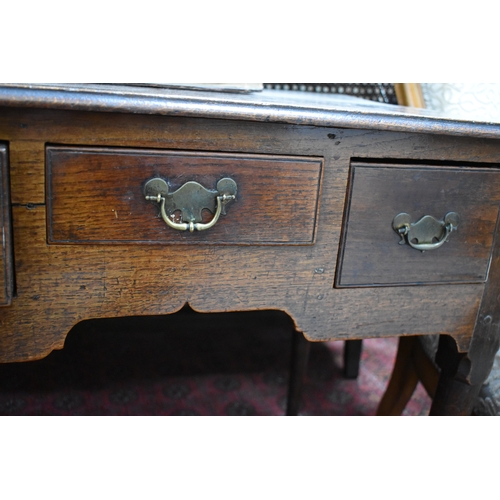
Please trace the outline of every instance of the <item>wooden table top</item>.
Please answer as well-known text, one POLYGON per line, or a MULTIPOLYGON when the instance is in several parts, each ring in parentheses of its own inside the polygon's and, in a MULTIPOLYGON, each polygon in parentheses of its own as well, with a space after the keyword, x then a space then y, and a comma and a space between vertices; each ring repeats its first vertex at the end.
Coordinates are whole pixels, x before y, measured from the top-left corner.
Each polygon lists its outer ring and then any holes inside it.
POLYGON ((500 123, 469 121, 423 109, 380 103, 346 95, 309 93, 305 92, 266 90, 245 93, 205 91, 116 84, 0 84, 0 105, 4 106, 150 114, 229 119, 296 124, 314 126, 339 127, 395 131, 401 131, 489 138, 500 138, 500 123))

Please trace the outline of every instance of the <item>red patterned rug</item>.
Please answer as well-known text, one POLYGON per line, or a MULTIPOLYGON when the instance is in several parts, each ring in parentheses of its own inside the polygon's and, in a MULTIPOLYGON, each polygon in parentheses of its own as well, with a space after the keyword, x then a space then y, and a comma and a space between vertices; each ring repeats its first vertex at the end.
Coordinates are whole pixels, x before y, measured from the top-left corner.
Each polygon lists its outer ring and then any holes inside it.
MULTIPOLYGON (((284 415, 289 370, 292 322, 284 313, 269 311, 253 313, 199 314, 184 310, 176 314, 162 317, 106 319, 81 322, 69 333, 63 350, 53 352, 47 357, 38 361, 0 365, 0 415, 284 415)), ((373 415, 386 386, 397 348, 397 338, 364 340, 359 378, 346 380, 342 374, 343 342, 313 343, 304 388, 302 415, 373 415)), ((428 413, 431 400, 419 385, 404 415, 424 415, 428 413)))

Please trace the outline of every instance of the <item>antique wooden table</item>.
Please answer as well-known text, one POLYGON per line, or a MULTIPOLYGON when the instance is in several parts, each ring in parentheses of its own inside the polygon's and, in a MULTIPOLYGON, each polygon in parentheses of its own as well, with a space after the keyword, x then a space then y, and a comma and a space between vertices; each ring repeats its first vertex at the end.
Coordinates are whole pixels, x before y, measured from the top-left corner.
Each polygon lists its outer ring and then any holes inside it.
POLYGON ((0 88, 1 194, 3 250, 0 274, 0 362, 13 362, 38 359, 63 346, 68 331, 79 321, 91 318, 171 314, 188 304, 199 313, 272 309, 285 311, 308 340, 319 341, 407 335, 441 334, 439 357, 441 380, 430 414, 467 414, 499 346, 500 247, 496 229, 500 202, 500 125, 456 121, 421 111, 332 96, 270 91, 236 94, 104 85, 5 85, 0 88))

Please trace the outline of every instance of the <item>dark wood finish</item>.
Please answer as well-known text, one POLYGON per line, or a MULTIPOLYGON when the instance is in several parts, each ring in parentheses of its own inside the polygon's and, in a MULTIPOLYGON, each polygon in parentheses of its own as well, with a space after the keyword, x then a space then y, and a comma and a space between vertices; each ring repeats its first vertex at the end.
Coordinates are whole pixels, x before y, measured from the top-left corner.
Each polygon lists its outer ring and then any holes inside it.
POLYGON ((216 312, 273 308, 287 312, 310 341, 339 340, 408 334, 447 333, 455 338, 462 352, 468 349, 484 284, 333 289, 351 157, 450 161, 500 163, 499 141, 405 133, 312 127, 271 123, 256 123, 176 117, 125 115, 42 110, 3 109, 0 115, 0 136, 9 142, 11 157, 12 198, 15 237, 17 298, 2 316, 5 334, 0 336, 0 359, 5 362, 40 358, 55 348, 62 348, 66 334, 77 321, 90 318, 134 315, 167 314, 179 310, 187 303, 200 312, 216 312), (168 252, 160 245, 47 245, 45 193, 45 144, 77 144, 95 147, 122 147, 312 157, 325 159, 315 244, 302 246, 240 247, 229 245, 196 246, 198 250, 168 252))
POLYGON ((351 379, 357 378, 359 374, 360 363, 362 350, 362 340, 349 340, 345 342, 343 355, 344 359, 344 377, 351 379))
MULTIPOLYGON (((208 243, 220 245, 261 244, 313 244, 320 188, 322 159, 255 155, 242 155, 171 151, 47 147, 48 216, 48 237, 50 243, 132 243, 193 244, 208 243), (217 182, 227 176, 236 182, 238 189, 236 200, 227 206, 227 215, 222 215, 212 229, 199 232, 179 231, 168 227, 159 215, 159 206, 144 199, 144 183, 155 177, 167 179, 173 192, 189 181, 195 181, 209 189, 215 189, 217 182)), ((213 217, 206 210, 207 221, 213 217)))
POLYGON ((498 281, 500 277, 500 254, 497 222, 494 233, 495 237, 494 252, 491 260, 489 274, 476 322, 470 348, 466 353, 459 351, 453 338, 441 335, 439 341, 439 346, 436 357, 440 370, 435 367, 423 350, 420 342, 415 338, 400 338, 396 361, 389 384, 378 409, 377 415, 400 415, 411 396, 416 384, 420 380, 433 400, 430 415, 470 415, 479 394, 482 385, 490 372, 500 344, 500 320, 498 311, 498 299, 500 292, 498 281))
MULTIPOLYGON (((398 104, 402 106, 407 106, 421 108, 426 108, 421 86, 419 83, 395 83, 394 86, 398 104)), ((358 359, 354 358, 356 354, 351 352, 350 348, 346 346, 344 350, 344 373, 347 364, 346 357, 349 353, 349 364, 357 365, 359 370, 361 351, 360 347, 359 352, 358 359)), ((356 378, 358 372, 353 370, 352 373, 356 373, 356 378)))
POLYGON ((453 339, 441 335, 436 360, 442 370, 431 409, 430 415, 469 415, 477 398, 482 385, 488 376, 492 368, 495 356, 500 346, 500 309, 499 305, 500 289, 500 252, 499 221, 494 232, 495 243, 488 277, 479 309, 470 346, 466 353, 461 353, 453 339))
POLYGON ((466 342, 473 327, 483 285, 442 285, 439 293, 428 287, 384 288, 382 293, 376 293, 377 289, 348 289, 349 295, 338 294, 332 286, 333 276, 324 263, 325 259, 308 249, 317 247, 248 247, 215 246, 191 253, 181 251, 165 253, 165 247, 154 245, 145 249, 139 246, 65 245, 46 245, 45 207, 36 205, 13 207, 15 237, 17 298, 9 309, 2 312, 2 334, 0 338, 0 353, 2 360, 16 361, 42 357, 55 348, 62 348, 66 334, 81 319, 134 315, 154 315, 175 312, 188 303, 198 312, 218 312, 275 308, 287 312, 312 340, 353 338, 357 335, 369 336, 388 335, 411 329, 423 332, 447 329, 461 340, 466 342), (416 313, 425 314, 434 320, 424 324, 416 313), (282 252, 288 248, 294 252, 282 252), (398 315, 394 315, 395 303, 398 315))
POLYGON ((303 385, 305 380, 310 350, 310 342, 305 339, 304 335, 301 332, 295 331, 292 334, 292 348, 290 374, 287 398, 286 416, 295 416, 299 414, 301 405, 303 385))
POLYGON ((467 416, 471 414, 474 403, 479 393, 480 387, 484 379, 478 384, 472 384, 463 379, 464 372, 470 371, 472 364, 466 353, 459 353, 453 339, 443 335, 440 339, 439 348, 436 356, 436 360, 440 366, 441 371, 435 394, 430 412, 430 416, 467 416))
POLYGON ((33 108, 183 116, 296 124, 307 126, 333 127, 418 133, 440 134, 500 139, 500 129, 497 125, 452 119, 431 111, 383 104, 343 95, 321 95, 298 92, 278 92, 266 90, 244 94, 187 91, 173 89, 149 88, 114 85, 84 84, 2 84, 0 91, 0 106, 9 106, 19 108, 33 108))
MULTIPOLYGON (((9 143, 16 287, 11 306, 0 309, 0 362, 12 362, 40 358, 52 350, 63 347, 66 334, 81 319, 170 314, 189 304, 196 312, 247 311, 269 309, 285 311, 293 320, 295 329, 309 341, 356 340, 372 337, 418 335, 438 333, 451 340, 454 350, 443 346, 441 355, 452 368, 443 370, 433 408, 436 413, 467 413, 469 396, 486 376, 498 344, 499 244, 491 239, 499 203, 496 169, 500 163, 500 126, 451 121, 371 104, 315 98, 285 98, 268 94, 230 97, 204 93, 142 91, 103 92, 92 86, 87 89, 52 89, 0 88, 0 102, 9 105, 0 112, 0 139, 9 143), (290 218, 283 208, 274 232, 283 239, 294 216, 293 199, 301 207, 314 207, 303 221, 293 221, 298 235, 308 234, 307 244, 240 245, 240 240, 224 244, 171 245, 134 243, 109 244, 105 243, 65 244, 47 240, 48 219, 54 230, 67 227, 79 208, 89 219, 88 230, 93 229, 94 212, 101 206, 90 197, 90 186, 98 186, 98 163, 95 159, 83 178, 77 171, 85 164, 63 162, 55 174, 52 163, 47 193, 45 151, 48 145, 82 150, 137 150, 188 152, 191 158, 228 155, 287 159, 263 174, 276 183, 284 207, 290 206, 290 218), (333 287, 340 249, 350 250, 341 244, 343 222, 349 219, 346 209, 351 165, 363 165, 381 172, 409 172, 411 163, 424 172, 457 172, 454 188, 464 194, 456 199, 475 202, 475 227, 470 239, 471 248, 460 253, 459 274, 467 267, 465 255, 484 264, 493 245, 491 264, 486 283, 484 271, 474 270, 477 282, 416 285, 400 282, 400 286, 333 287), (300 165, 323 163, 320 192, 317 166, 312 178, 303 177, 302 195, 314 193, 311 199, 301 201, 301 193, 290 193, 288 188, 300 184, 288 171, 298 156, 300 165), (70 188, 73 174, 84 196, 78 204, 59 197, 69 188, 71 198, 80 195, 70 188), (105 113, 87 111, 101 108, 105 113)), ((112 228, 116 217, 110 205, 99 231, 110 241, 124 237, 112 228)), ((276 219, 271 199, 260 216, 268 222, 262 236, 255 231, 249 244, 266 235, 276 219)), ((388 179, 381 211, 401 185, 397 178, 388 179)), ((251 183, 243 182, 239 193, 242 205, 251 183)), ((239 216, 236 203, 228 209, 227 221, 239 216)), ((110 199, 123 201, 122 183, 110 199)), ((143 212, 155 215, 155 207, 146 202, 143 212)), ((461 235, 460 230, 450 236, 449 246, 461 235)), ((98 199, 109 200, 108 193, 95 192, 98 199)), ((432 250, 424 256, 428 261, 436 258, 432 250)))
POLYGON ((13 267, 12 244, 11 214, 10 203, 9 174, 9 163, 8 150, 6 145, 0 144, 0 221, 2 233, 2 244, 0 256, 0 306, 7 306, 11 304, 14 286, 13 267))
POLYGON ((351 191, 345 229, 342 261, 337 282, 337 286, 361 286, 459 282, 485 282, 500 201, 500 169, 430 167, 410 165, 406 166, 366 165, 354 163, 351 172, 351 191), (394 217, 403 212, 410 214, 413 224, 427 214, 441 221, 448 212, 456 212, 460 219, 458 227, 449 237, 449 241, 437 249, 421 252, 406 244, 399 245, 400 237, 391 226, 394 217))

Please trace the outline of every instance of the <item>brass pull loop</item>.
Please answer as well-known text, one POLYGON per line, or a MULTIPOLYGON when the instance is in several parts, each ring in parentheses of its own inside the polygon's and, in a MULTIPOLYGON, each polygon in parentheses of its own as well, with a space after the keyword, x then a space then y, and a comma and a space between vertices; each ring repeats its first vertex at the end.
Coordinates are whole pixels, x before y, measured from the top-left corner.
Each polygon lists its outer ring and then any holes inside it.
POLYGON ((409 214, 403 213, 398 214, 393 220, 392 226, 402 239, 398 243, 402 245, 406 243, 413 248, 420 251, 433 250, 438 248, 448 241, 448 238, 452 231, 456 230, 458 226, 459 220, 458 214, 454 212, 450 212, 444 216, 444 220, 440 221, 433 217, 428 215, 424 216, 417 223, 411 223, 411 219, 409 214))
POLYGON ((237 186, 235 181, 229 178, 224 178, 218 181, 216 190, 207 189, 197 182, 191 181, 187 182, 173 193, 169 193, 168 182, 160 178, 154 178, 146 182, 144 192, 146 200, 155 202, 160 204, 160 212, 163 220, 171 228, 182 231, 190 230, 189 232, 206 230, 214 226, 219 219, 220 215, 225 215, 225 206, 230 202, 236 199, 237 186), (202 223, 202 209, 207 209, 215 214, 209 223, 202 223), (182 222, 175 222, 173 212, 181 211, 182 222))

